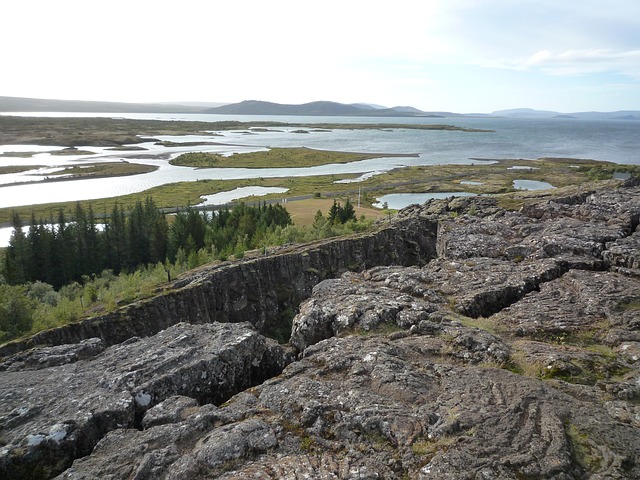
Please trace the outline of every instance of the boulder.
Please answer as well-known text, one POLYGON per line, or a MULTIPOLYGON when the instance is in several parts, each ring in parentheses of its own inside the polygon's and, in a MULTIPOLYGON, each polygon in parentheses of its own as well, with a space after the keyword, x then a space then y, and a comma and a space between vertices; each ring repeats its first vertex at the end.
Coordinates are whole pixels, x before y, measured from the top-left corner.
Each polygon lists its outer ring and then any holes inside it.
POLYGON ((0 478, 118 479, 311 478, 524 479, 640 478, 640 288, 638 226, 640 219, 640 186, 630 183, 618 188, 572 192, 527 201, 519 212, 504 211, 492 197, 450 199, 411 206, 386 222, 380 233, 279 250, 274 256, 199 270, 166 294, 121 313, 4 348, 0 376, 0 478), (290 345, 280 345, 255 330, 290 338, 290 345), (250 323, 218 324, 216 320, 239 322, 244 318, 250 323), (57 340, 43 346, 44 338, 57 340))
MULTIPOLYGON (((156 405, 147 421, 148 425, 161 423, 159 411, 171 400, 173 413, 165 416, 164 421, 171 422, 180 417, 176 395, 189 396, 197 403, 222 402, 234 394, 279 373, 291 358, 277 343, 258 334, 249 323, 241 324, 212 324, 200 325, 178 324, 146 339, 133 338, 122 344, 114 346, 91 358, 62 365, 34 370, 29 369, 3 372, 0 376, 0 429, 3 447, 0 451, 0 478, 49 478, 67 468, 75 458, 88 455, 99 440, 110 430, 140 428, 143 413, 156 405)), ((192 402, 183 403, 182 409, 194 406, 192 402)))

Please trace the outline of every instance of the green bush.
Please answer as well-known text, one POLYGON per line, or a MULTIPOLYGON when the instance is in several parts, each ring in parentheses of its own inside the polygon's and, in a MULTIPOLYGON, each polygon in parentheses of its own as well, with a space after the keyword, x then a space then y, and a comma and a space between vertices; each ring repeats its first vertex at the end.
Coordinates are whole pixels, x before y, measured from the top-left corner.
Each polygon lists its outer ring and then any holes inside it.
POLYGON ((35 300, 29 297, 25 286, 18 286, 0 285, 0 341, 4 341, 21 336, 29 332, 33 323, 33 313, 36 305, 35 300))

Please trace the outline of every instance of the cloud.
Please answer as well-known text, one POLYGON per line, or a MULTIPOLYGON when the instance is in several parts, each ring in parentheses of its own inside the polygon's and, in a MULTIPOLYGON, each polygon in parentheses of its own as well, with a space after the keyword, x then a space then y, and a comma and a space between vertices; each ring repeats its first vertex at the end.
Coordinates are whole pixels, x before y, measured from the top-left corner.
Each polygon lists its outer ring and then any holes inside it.
POLYGON ((551 76, 571 76, 597 74, 605 73, 622 75, 633 80, 640 80, 640 49, 636 49, 624 51, 614 51, 610 49, 600 49, 568 50, 556 53, 549 50, 543 49, 527 57, 519 58, 485 58, 470 60, 467 64, 486 68, 508 70, 537 72, 551 76))
POLYGON ((477 0, 472 3, 462 0, 452 0, 443 7, 442 17, 446 19, 446 27, 438 34, 447 35, 451 51, 446 61, 501 70, 529 71, 549 75, 581 75, 603 73, 615 73, 634 79, 640 78, 640 2, 630 2, 626 0, 613 0, 606 2, 591 0, 572 1, 522 0, 515 2, 507 0, 477 0))
MULTIPOLYGON (((562 89, 561 101, 581 91, 575 85, 601 83, 603 93, 611 83, 638 85, 640 74, 640 1, 620 0, 418 0, 331 0, 304 4, 296 0, 245 0, 238 2, 143 0, 112 0, 108 3, 82 0, 23 0, 1 4, 0 15, 7 20, 0 31, 0 42, 5 45, 1 95, 134 101, 196 100, 237 101, 252 98, 296 104, 321 98, 347 102, 358 101, 386 104, 411 104, 428 109, 437 101, 443 109, 479 109, 478 102, 494 90, 498 103, 509 85, 514 85, 514 96, 547 98, 549 85, 562 89)), ((583 95, 585 104, 603 96, 583 95)), ((627 103, 637 105, 631 88, 627 103)))
POLYGON ((587 50, 569 50, 558 53, 554 53, 547 50, 541 50, 524 61, 521 67, 539 69, 544 73, 551 75, 581 75, 597 73, 617 73, 640 80, 640 49, 624 51, 615 51, 608 49, 589 49, 587 50))

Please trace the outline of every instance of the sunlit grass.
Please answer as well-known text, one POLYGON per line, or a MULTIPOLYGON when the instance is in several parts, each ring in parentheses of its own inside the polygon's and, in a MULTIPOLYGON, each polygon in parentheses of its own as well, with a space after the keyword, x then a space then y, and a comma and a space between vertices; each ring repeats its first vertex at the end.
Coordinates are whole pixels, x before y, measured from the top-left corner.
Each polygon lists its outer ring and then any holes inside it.
MULTIPOLYGON (((153 197, 157 205, 162 208, 184 207, 201 203, 201 196, 248 186, 280 187, 289 189, 286 194, 272 194, 260 197, 239 199, 238 201, 265 200, 277 200, 288 197, 311 195, 321 195, 343 192, 343 196, 350 196, 353 202, 360 188, 362 204, 372 205, 378 197, 390 193, 403 193, 455 191, 466 191, 479 194, 504 194, 500 197, 500 205, 508 209, 517 209, 528 199, 550 194, 541 192, 514 191, 512 184, 514 179, 526 179, 546 181, 557 187, 564 187, 591 182, 593 168, 610 169, 612 164, 585 160, 572 160, 571 165, 566 161, 555 159, 528 161, 525 160, 511 160, 493 164, 423 166, 402 168, 376 175, 356 184, 335 184, 337 180, 353 178, 356 174, 342 174, 302 177, 237 179, 233 180, 203 180, 162 185, 142 192, 117 197, 80 201, 84 209, 91 206, 96 214, 110 211, 116 201, 126 209, 149 196, 153 197), (523 164, 532 165, 539 169, 531 171, 509 170, 510 166, 523 164), (474 180, 483 185, 472 185, 460 184, 464 180, 474 180), (574 166, 586 165, 589 169, 572 168, 574 166)), ((55 218, 60 207, 69 215, 74 211, 76 202, 66 202, 0 209, 0 223, 9 221, 14 210, 27 220, 33 211, 37 219, 55 218)), ((633 172, 640 172, 640 167, 631 166, 633 172)))
POLYGON ((172 165, 205 168, 298 168, 332 164, 347 163, 391 155, 398 156, 398 154, 370 153, 356 153, 320 150, 305 148, 273 148, 269 150, 243 153, 235 153, 229 156, 207 152, 197 152, 185 153, 170 161, 172 165))

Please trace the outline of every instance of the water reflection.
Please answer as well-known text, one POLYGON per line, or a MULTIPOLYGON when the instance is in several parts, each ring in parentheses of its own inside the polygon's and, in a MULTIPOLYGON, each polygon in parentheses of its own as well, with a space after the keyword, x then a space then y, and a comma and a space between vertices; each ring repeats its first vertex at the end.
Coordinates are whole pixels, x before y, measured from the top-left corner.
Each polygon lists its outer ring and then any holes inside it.
POLYGON ((451 197, 474 196, 477 194, 466 192, 436 192, 434 193, 402 193, 385 195, 376 199, 378 201, 372 205, 378 208, 384 208, 384 204, 387 203, 387 208, 394 209, 401 209, 413 204, 422 204, 431 199, 442 199, 451 197))
POLYGON ((538 190, 555 189, 555 187, 549 183, 541 181, 531 180, 527 180, 519 179, 513 181, 513 188, 520 190, 531 190, 533 191, 538 190))
POLYGON ((252 196, 262 196, 274 193, 286 193, 289 189, 285 188, 273 187, 251 186, 240 187, 230 191, 222 192, 210 195, 202 196, 205 201, 199 205, 223 205, 237 199, 252 196))

